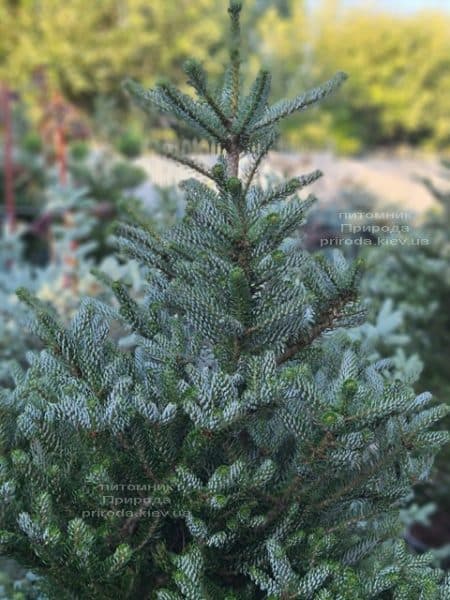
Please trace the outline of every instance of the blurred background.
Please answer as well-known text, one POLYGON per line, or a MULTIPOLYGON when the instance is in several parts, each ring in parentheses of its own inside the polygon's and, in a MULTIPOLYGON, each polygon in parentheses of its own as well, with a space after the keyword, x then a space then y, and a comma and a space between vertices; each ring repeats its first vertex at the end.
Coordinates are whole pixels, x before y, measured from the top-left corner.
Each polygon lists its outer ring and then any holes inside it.
MULTIPOLYGON (((448 363, 450 340, 450 0, 246 0, 243 20, 245 61, 242 75, 248 84, 261 66, 273 74, 272 100, 292 96, 325 80, 340 69, 350 76, 340 92, 320 106, 288 120, 278 147, 269 156, 260 176, 275 178, 297 175, 319 167, 325 174, 311 189, 320 199, 298 241, 312 251, 326 253, 337 247, 350 258, 363 254, 368 268, 361 287, 369 322, 349 333, 374 356, 392 359, 393 376, 414 382, 418 391, 431 390, 438 401, 450 401, 448 363)), ((69 320, 83 295, 93 295, 113 301, 103 283, 109 277, 126 280, 137 299, 143 290, 138 265, 117 259, 109 238, 113 221, 136 215, 163 230, 183 215, 184 203, 176 183, 192 174, 156 156, 151 149, 156 142, 170 142, 210 163, 215 149, 200 144, 168 116, 142 112, 130 104, 120 84, 128 76, 148 86, 169 78, 190 94, 181 66, 188 56, 202 60, 213 77, 220 75, 227 58, 225 0, 101 0, 0 0, 0 384, 12 386, 17 365, 26 366, 26 351, 41 347, 27 328, 28 312, 16 300, 14 289, 23 285, 54 306, 63 320, 69 320), (91 273, 94 268, 106 274, 100 280, 91 273)), ((445 449, 428 484, 418 487, 404 518, 407 541, 418 552, 432 547, 442 565, 449 564, 450 522, 450 451, 445 449)), ((0 599, 39 598, 34 588, 36 575, 5 559, 0 559, 0 599)), ((115 334, 125 348, 130 341, 118 326, 115 334)))

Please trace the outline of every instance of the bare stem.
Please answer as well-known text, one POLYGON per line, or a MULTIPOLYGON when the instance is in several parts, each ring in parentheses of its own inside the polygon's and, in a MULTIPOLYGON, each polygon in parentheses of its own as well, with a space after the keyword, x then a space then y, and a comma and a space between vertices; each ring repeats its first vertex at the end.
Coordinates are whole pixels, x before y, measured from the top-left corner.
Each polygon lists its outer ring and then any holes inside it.
POLYGON ((237 148, 230 151, 227 156, 227 169, 229 177, 238 177, 239 171, 239 151, 237 148))

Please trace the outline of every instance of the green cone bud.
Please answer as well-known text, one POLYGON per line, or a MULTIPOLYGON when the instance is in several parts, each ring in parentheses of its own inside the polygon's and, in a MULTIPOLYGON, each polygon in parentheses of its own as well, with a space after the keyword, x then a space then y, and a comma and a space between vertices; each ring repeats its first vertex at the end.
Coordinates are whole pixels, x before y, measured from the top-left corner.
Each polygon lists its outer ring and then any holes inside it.
POLYGON ((326 425, 333 425, 338 422, 338 421, 341 417, 341 415, 335 411, 329 410, 324 413, 321 418, 322 423, 326 425))
POLYGON ((356 393, 358 389, 358 384, 356 380, 354 379, 347 379, 344 383, 342 387, 343 392, 346 398, 352 398, 356 393))
POLYGON ((212 171, 212 175, 217 179, 223 179, 225 172, 224 167, 221 163, 217 163, 213 166, 212 171))
POLYGON ((266 219, 268 223, 272 224, 276 224, 279 222, 280 218, 279 214, 277 213, 271 213, 267 215, 266 219))
POLYGON ((241 181, 236 177, 232 177, 227 180, 227 182, 226 187, 229 192, 234 195, 238 195, 241 191, 242 187, 241 181))
POLYGON ((271 254, 272 258, 274 261, 279 262, 283 260, 285 256, 284 252, 280 250, 276 250, 271 254))

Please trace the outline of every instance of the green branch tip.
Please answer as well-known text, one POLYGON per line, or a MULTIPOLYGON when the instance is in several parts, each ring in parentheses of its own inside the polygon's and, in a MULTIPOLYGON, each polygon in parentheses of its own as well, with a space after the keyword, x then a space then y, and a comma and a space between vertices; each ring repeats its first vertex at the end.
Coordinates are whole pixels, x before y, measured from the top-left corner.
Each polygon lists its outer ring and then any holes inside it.
POLYGON ((243 4, 242 1, 238 0, 230 0, 228 11, 231 15, 236 16, 241 12, 243 4))
POLYGON ((119 281, 113 281, 111 284, 112 291, 119 292, 123 291, 124 287, 122 283, 119 281))
POLYGON ((175 87, 168 77, 161 76, 163 77, 159 77, 155 84, 157 88, 164 89, 173 88, 175 87))
POLYGON ((342 71, 338 71, 325 82, 322 85, 332 84, 334 86, 339 86, 343 83, 348 79, 349 79, 349 76, 346 72, 342 71))
POLYGON ((140 89, 140 85, 137 82, 130 78, 126 78, 121 82, 121 86, 123 90, 131 94, 135 93, 136 92, 140 89))
POLYGON ((122 230, 123 225, 124 224, 119 221, 118 221, 111 223, 111 234, 114 235, 120 235, 122 230))
POLYGON ((198 60, 190 58, 184 62, 182 67, 185 73, 189 74, 189 75, 193 73, 196 74, 204 71, 201 63, 198 60))
POLYGON ((15 290, 15 293, 19 300, 28 304, 31 300, 32 299, 32 295, 28 289, 24 287, 21 286, 15 290))

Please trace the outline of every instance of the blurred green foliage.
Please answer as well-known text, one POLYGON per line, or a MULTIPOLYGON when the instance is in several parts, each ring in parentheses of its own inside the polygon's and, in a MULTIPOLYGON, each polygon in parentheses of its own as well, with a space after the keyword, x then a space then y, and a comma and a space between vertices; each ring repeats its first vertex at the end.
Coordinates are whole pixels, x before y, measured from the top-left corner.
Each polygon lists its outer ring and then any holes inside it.
POLYGON ((56 0, 43 0, 39 2, 32 0, 6 0, 0 4, 0 46, 1 76, 8 79, 11 86, 27 86, 36 69, 45 66, 52 83, 73 99, 87 102, 98 93, 107 92, 116 93, 124 74, 128 72, 145 74, 147 81, 158 73, 173 71, 179 61, 194 49, 198 58, 204 59, 212 44, 217 41, 220 29, 207 15, 220 3, 208 0, 150 3, 146 0, 103 0, 97 3, 86 0, 71 0, 67 3, 56 0))
POLYGON ((427 11, 409 14, 392 13, 360 8, 345 11, 342 0, 325 0, 314 4, 314 11, 308 14, 301 2, 291 1, 289 13, 284 17, 273 7, 265 12, 258 24, 263 53, 276 75, 275 88, 277 96, 295 89, 300 85, 308 86, 324 79, 337 69, 345 70, 350 77, 338 99, 327 103, 328 108, 290 122, 287 134, 292 144, 302 141, 314 146, 324 146, 332 141, 334 148, 347 154, 376 146, 388 146, 402 144, 423 146, 431 149, 449 147, 450 143, 450 13, 427 11))
POLYGON ((124 156, 131 159, 138 157, 142 153, 143 147, 143 140, 139 132, 131 130, 127 130, 120 136, 117 142, 116 146, 118 151, 124 156))
MULTIPOLYGON (((343 0, 322 0, 312 3, 301 0, 247 0, 247 28, 246 51, 249 56, 247 78, 258 69, 256 54, 274 74, 274 93, 276 97, 286 96, 299 88, 316 84, 338 69, 348 71, 350 79, 339 99, 328 101, 323 110, 291 119, 284 133, 290 148, 297 147, 300 143, 318 147, 330 146, 341 152, 352 153, 376 146, 406 144, 435 149, 449 148, 450 141, 450 14, 430 11, 407 14, 360 8, 346 9, 343 0)), ((162 76, 183 84, 182 64, 187 55, 199 59, 215 74, 225 56, 225 45, 221 35, 223 16, 221 0, 167 0, 161 3, 142 0, 71 0, 67 3, 56 0, 3 0, 0 4, 0 78, 27 98, 39 95, 36 73, 44 65, 50 85, 93 115, 99 110, 99 98, 112 98, 120 110, 126 100, 119 85, 125 74, 151 85, 162 76)), ((168 128, 170 124, 163 121, 159 127, 168 128)))
POLYGON ((36 588, 35 584, 38 579, 35 575, 22 569, 14 562, 0 557, 0 600, 44 600, 44 596, 40 594, 36 588))

